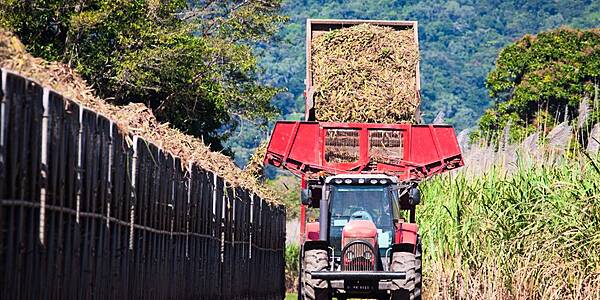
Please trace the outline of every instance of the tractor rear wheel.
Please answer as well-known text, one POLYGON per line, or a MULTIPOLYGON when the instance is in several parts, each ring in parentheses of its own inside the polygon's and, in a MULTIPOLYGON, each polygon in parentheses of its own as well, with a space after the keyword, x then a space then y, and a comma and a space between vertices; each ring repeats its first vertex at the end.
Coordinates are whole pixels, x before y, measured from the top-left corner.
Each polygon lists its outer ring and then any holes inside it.
POLYGON ((390 270, 394 272, 406 272, 406 279, 401 279, 393 280, 392 283, 391 300, 421 300, 421 256, 419 246, 416 254, 408 252, 397 252, 393 253, 390 270))
POLYGON ((313 279, 310 272, 317 271, 327 271, 329 268, 329 262, 328 255, 326 250, 314 249, 316 250, 309 250, 304 253, 303 263, 302 270, 303 268, 302 281, 302 291, 305 300, 330 300, 331 296, 328 287, 327 281, 320 279, 313 279))

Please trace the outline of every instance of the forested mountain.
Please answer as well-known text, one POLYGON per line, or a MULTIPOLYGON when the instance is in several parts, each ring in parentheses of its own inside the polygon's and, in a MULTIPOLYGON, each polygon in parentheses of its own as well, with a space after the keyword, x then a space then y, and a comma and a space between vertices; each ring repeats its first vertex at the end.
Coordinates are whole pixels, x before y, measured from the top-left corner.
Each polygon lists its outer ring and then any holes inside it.
MULTIPOLYGON (((500 49, 524 35, 564 26, 587 28, 600 26, 600 1, 584 0, 569 0, 547 1, 537 0, 521 1, 479 0, 443 1, 439 0, 405 1, 379 0, 372 1, 356 0, 311 1, 289 0, 283 4, 283 13, 290 16, 290 20, 282 29, 274 42, 257 47, 258 55, 264 68, 263 79, 269 84, 287 88, 287 92, 281 93, 273 102, 281 110, 284 118, 299 118, 303 110, 303 95, 305 72, 305 18, 383 19, 388 20, 417 20, 419 24, 419 36, 421 55, 422 106, 426 120, 430 120, 440 111, 445 113, 447 121, 461 129, 473 126, 491 102, 485 87, 485 78, 493 66, 500 49)), ((242 148, 256 146, 257 140, 241 142, 245 134, 241 133, 241 139, 231 143, 236 153, 243 153, 242 148)), ((253 129, 252 135, 257 135, 253 129)))

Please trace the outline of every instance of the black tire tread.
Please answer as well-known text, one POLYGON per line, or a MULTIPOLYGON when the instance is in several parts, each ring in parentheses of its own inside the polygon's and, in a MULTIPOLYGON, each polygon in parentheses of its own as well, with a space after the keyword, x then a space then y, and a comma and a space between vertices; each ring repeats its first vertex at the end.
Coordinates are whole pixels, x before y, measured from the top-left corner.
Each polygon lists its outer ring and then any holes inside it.
POLYGON ((391 300, 421 300, 421 294, 422 281, 421 271, 422 266, 421 263, 421 258, 420 249, 418 249, 416 254, 408 252, 395 252, 392 256, 392 262, 390 268, 391 271, 398 272, 406 272, 406 278, 404 279, 393 280, 392 285, 391 300))
POLYGON ((417 244, 415 256, 415 289, 413 293, 414 296, 414 300, 421 300, 422 286, 422 246, 420 240, 417 244))
POLYGON ((311 279, 311 272, 316 271, 327 271, 329 268, 329 263, 327 251, 319 249, 314 250, 309 250, 304 253, 303 266, 303 291, 304 299, 309 300, 327 300, 331 299, 329 294, 327 281, 319 279, 311 279))

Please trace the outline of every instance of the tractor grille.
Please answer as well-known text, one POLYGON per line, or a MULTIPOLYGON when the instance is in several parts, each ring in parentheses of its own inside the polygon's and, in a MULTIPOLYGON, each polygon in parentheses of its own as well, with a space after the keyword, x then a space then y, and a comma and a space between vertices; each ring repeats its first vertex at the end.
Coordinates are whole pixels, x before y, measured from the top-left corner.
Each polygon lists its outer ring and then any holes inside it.
POLYGON ((342 271, 374 271, 375 269, 376 254, 371 245, 367 242, 363 240, 355 240, 348 243, 344 248, 342 252, 342 271))

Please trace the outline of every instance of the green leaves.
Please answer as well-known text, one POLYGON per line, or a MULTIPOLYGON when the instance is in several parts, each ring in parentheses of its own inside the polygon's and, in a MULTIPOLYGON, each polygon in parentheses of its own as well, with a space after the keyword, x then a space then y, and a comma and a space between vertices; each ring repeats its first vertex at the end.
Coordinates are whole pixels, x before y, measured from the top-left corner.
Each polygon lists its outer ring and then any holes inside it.
POLYGON ((254 1, 229 0, 223 1, 205 0, 188 2, 184 0, 86 0, 71 4, 56 0, 37 0, 33 1, 11 1, 0 4, 0 24, 12 30, 21 38, 33 55, 40 56, 48 60, 59 60, 74 66, 94 87, 100 95, 117 103, 142 102, 152 108, 160 121, 169 122, 184 132, 200 136, 215 149, 220 149, 224 135, 218 133, 221 127, 235 128, 240 121, 265 123, 274 116, 275 110, 269 102, 279 90, 259 83, 257 61, 249 44, 266 39, 276 31, 285 18, 279 15, 280 0, 254 1))
POLYGON ((600 78, 598 70, 594 67, 600 65, 600 30, 576 30, 563 28, 541 33, 537 36, 527 35, 502 50, 496 62, 496 67, 487 77, 486 86, 496 103, 495 107, 485 112, 479 123, 480 136, 494 137, 507 123, 511 121, 513 139, 521 139, 530 132, 540 128, 551 128, 556 122, 574 118, 580 101, 593 96, 593 83, 597 83, 600 78))

